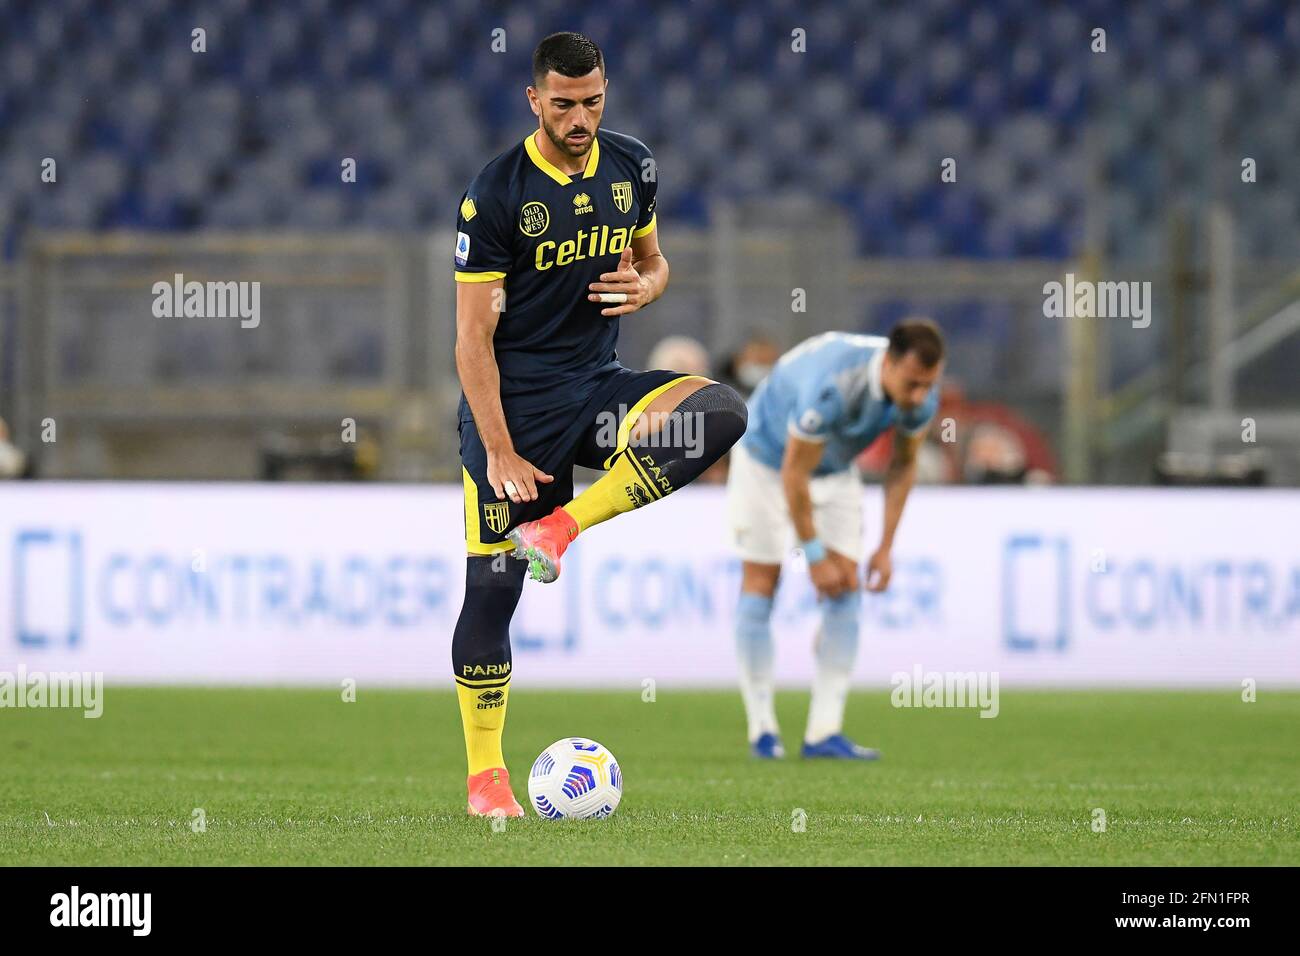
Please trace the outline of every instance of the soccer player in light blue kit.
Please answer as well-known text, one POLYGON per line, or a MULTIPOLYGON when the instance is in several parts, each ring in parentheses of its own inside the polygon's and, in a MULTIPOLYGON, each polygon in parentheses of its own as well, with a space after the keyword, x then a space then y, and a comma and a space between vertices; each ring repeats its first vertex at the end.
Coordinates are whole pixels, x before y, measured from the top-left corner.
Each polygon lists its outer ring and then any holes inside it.
POLYGON ((886 337, 830 332, 810 338, 785 354, 750 398, 748 431, 732 449, 727 489, 728 519, 734 545, 744 564, 736 627, 741 686, 752 753, 765 759, 784 756, 774 709, 773 645, 770 619, 782 561, 793 545, 802 550, 820 603, 821 621, 815 645, 816 668, 802 757, 877 759, 879 752, 857 745, 842 734, 843 715, 858 643, 860 595, 858 570, 863 558, 862 486, 854 463, 857 456, 889 427, 895 430, 892 459, 884 480, 884 516, 880 544, 867 562, 864 583, 869 591, 884 591, 891 576, 890 551, 903 508, 915 478, 917 453, 936 408, 944 356, 943 337, 935 324, 922 318, 899 322, 886 337))

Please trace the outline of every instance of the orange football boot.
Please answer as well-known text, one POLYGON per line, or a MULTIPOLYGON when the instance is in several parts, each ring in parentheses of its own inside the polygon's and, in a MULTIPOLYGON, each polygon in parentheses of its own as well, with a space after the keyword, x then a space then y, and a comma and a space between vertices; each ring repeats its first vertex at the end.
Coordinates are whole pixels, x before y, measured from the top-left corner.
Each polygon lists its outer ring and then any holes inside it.
POLYGON ((510 787, 508 771, 504 767, 490 769, 469 776, 467 780, 468 790, 468 814, 476 816, 524 817, 525 813, 522 807, 515 798, 510 787))
POLYGON ((513 557, 527 561, 529 573, 534 580, 544 583, 554 582, 559 577, 561 556, 578 534, 578 525, 562 507, 557 506, 551 514, 543 518, 522 523, 507 533, 507 537, 514 545, 513 557))

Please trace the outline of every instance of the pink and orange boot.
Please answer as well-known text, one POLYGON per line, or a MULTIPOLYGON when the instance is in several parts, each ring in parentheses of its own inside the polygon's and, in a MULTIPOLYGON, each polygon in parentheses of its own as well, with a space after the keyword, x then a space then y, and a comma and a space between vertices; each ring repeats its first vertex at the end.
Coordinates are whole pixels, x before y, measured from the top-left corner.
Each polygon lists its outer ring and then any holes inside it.
POLYGON ((468 790, 468 814, 475 816, 523 817, 525 813, 522 807, 515 798, 510 787, 508 771, 504 767, 490 769, 469 776, 467 780, 468 790))
POLYGON ((543 518, 523 523, 508 532, 506 537, 514 544, 513 557, 527 561, 529 574, 534 580, 544 583, 554 582, 560 574, 560 558, 578 533, 578 525, 563 507, 557 506, 551 514, 543 518))

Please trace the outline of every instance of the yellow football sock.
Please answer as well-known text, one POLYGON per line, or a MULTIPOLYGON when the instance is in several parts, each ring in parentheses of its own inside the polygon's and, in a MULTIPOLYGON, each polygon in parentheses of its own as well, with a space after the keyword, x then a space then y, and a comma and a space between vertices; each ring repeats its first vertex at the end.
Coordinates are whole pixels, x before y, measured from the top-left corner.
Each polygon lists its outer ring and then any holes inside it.
POLYGON ((628 512, 661 498, 666 490, 653 483, 650 476, 658 471, 656 465, 636 460, 634 449, 626 449, 619 454, 607 472, 563 508, 577 524, 580 532, 622 513, 628 512))
POLYGON ((509 684, 508 680, 500 685, 495 682, 489 687, 473 687, 457 682, 457 692, 466 744, 469 774, 473 775, 488 769, 505 766, 501 743, 505 721, 509 684))

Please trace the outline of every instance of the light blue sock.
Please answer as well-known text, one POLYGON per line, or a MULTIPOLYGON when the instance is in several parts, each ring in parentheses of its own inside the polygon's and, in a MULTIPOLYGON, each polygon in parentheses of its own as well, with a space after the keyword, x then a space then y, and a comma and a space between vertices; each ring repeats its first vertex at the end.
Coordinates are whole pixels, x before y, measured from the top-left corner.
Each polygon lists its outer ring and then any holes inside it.
POLYGON ((773 668, 774 652, 770 621, 773 605, 773 598, 742 591, 737 607, 735 635, 739 666, 740 684, 748 721, 748 738, 752 742, 764 733, 779 733, 774 710, 774 685, 773 668))
POLYGON ((822 620, 816 645, 816 670, 805 740, 812 744, 841 732, 847 695, 858 648, 861 592, 857 590, 821 601, 822 620))

